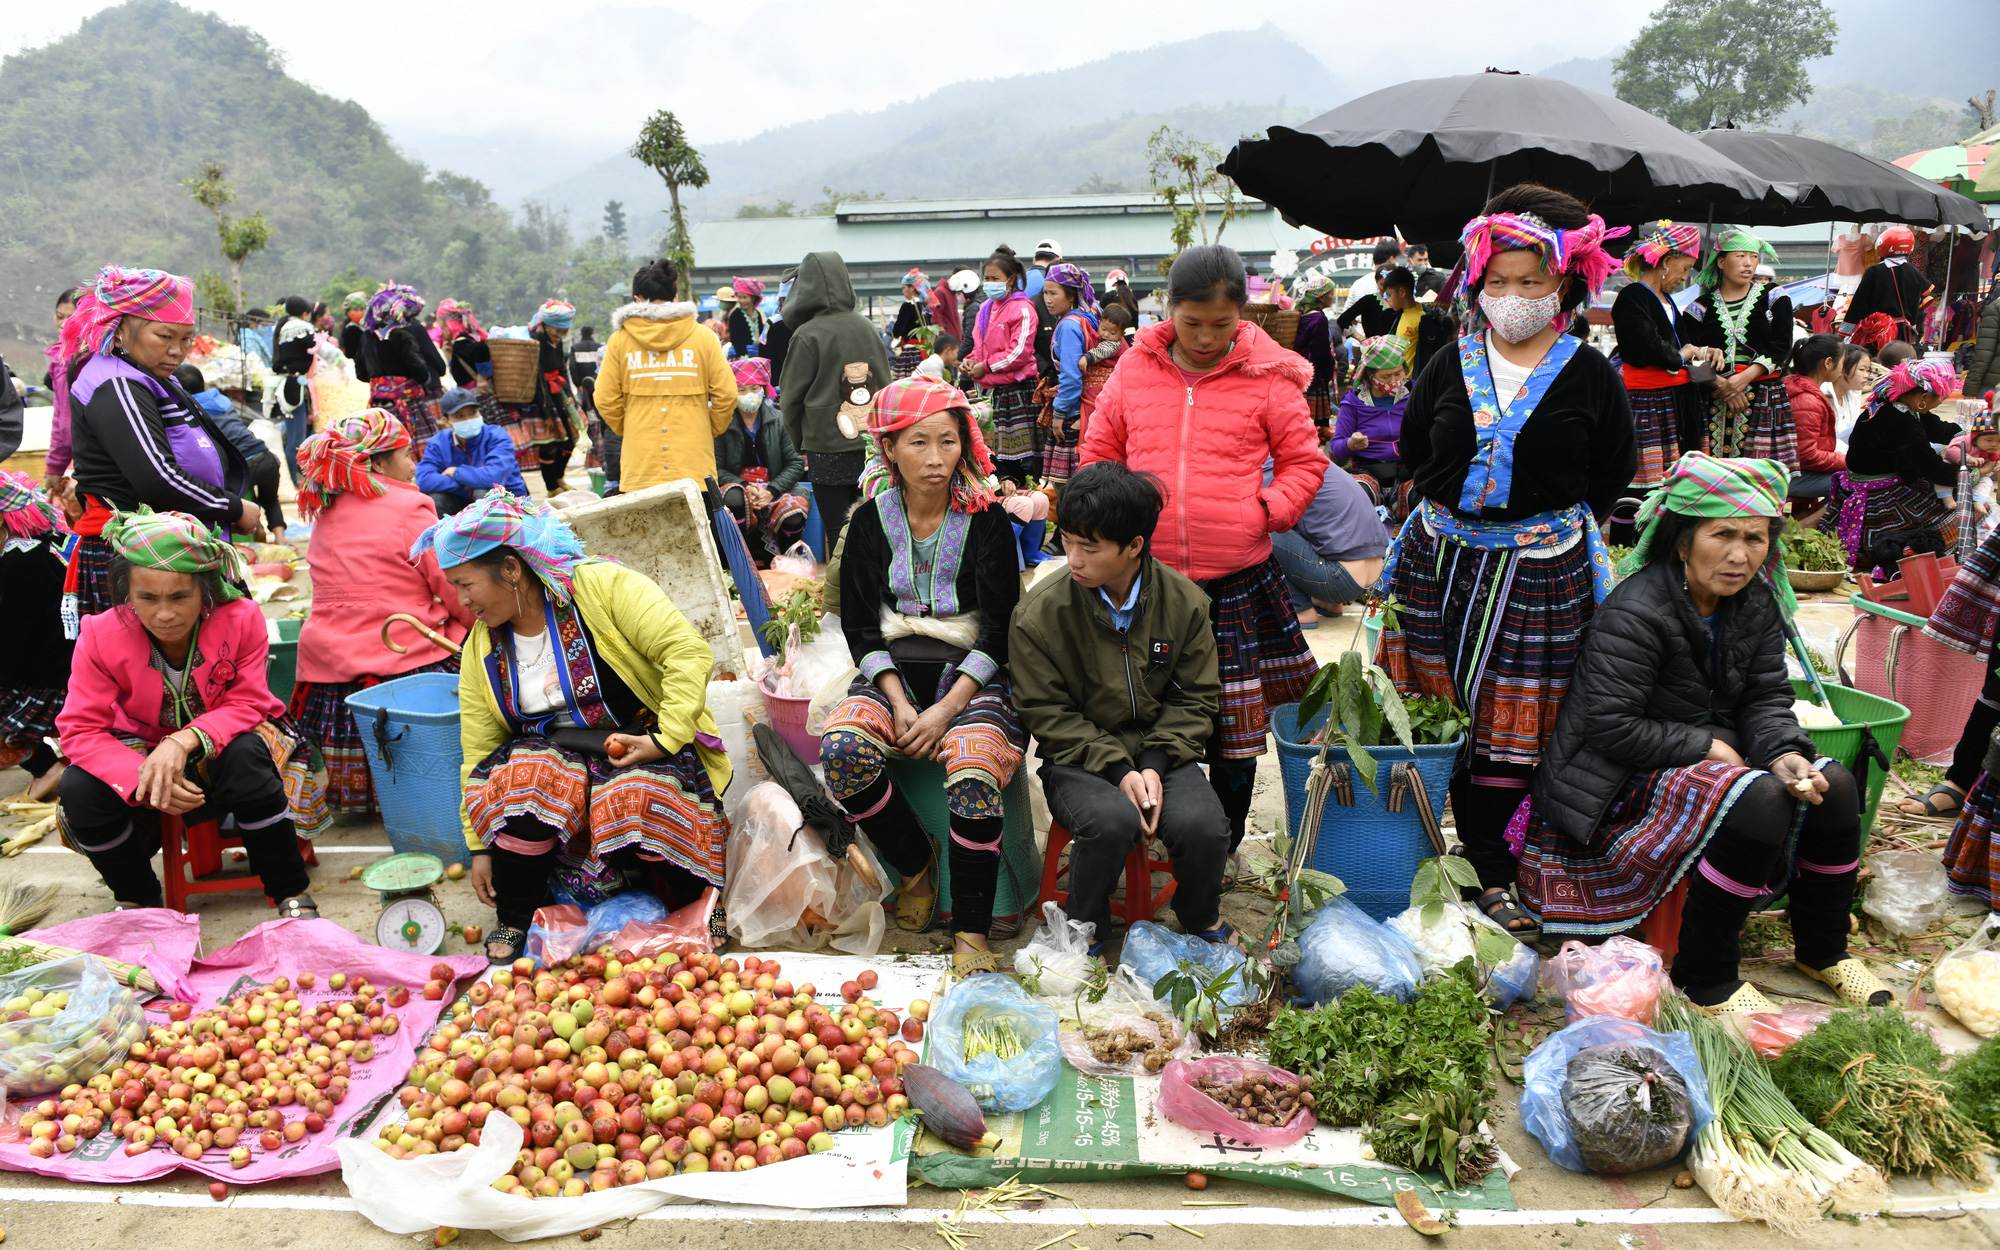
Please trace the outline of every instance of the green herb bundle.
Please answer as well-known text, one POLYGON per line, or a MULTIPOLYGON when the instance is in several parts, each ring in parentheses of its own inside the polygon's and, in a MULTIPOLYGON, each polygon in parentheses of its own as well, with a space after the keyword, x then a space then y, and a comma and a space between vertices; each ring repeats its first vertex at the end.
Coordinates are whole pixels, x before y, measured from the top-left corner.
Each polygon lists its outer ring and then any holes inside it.
POLYGON ((1787 567, 1803 571, 1826 572, 1848 569, 1847 555, 1841 541, 1836 535, 1814 530, 1805 530, 1795 519, 1788 523, 1782 541, 1784 561, 1787 567))
POLYGON ((1957 1059, 1947 1075, 1951 1086, 1953 1103, 1960 1114, 1977 1126, 1993 1140, 2000 1143, 2000 1037, 1983 1043, 1973 1052, 1957 1059))
POLYGON ((0 975, 6 975, 46 961, 47 956, 31 948, 25 947, 0 947, 0 975))
POLYGON ((1942 1055, 1934 1041, 1897 1008, 1843 1010, 1787 1048, 1773 1068, 1774 1081, 1804 1116, 1865 1161, 1886 1171, 1934 1171, 1972 1183, 1985 1175, 1984 1152, 1991 1146, 1985 1132, 1953 1105, 1952 1086, 1942 1075, 1942 1055))
POLYGON ((1452 975, 1424 984, 1409 1005, 1357 986, 1338 1000, 1307 1011, 1288 1008, 1280 1012, 1268 1030, 1271 1062, 1313 1080, 1319 1120, 1333 1125, 1367 1125, 1370 1144, 1382 1160, 1410 1168, 1438 1167, 1455 1185, 1476 1182, 1490 1167, 1494 1158, 1483 1142, 1464 1141, 1492 1111, 1494 1088, 1489 1061, 1488 1009, 1467 975, 1452 975))

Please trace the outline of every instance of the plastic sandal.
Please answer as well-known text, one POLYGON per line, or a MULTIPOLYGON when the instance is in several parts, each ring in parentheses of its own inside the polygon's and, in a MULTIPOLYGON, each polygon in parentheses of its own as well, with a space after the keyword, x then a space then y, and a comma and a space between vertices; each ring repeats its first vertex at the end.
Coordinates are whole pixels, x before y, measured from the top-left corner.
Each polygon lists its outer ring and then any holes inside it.
POLYGON ((309 894, 302 894, 279 901, 277 908, 279 918, 292 919, 318 919, 319 915, 315 902, 309 894))
POLYGON ((922 932, 928 930, 934 921, 937 907, 938 895, 935 871, 937 860, 937 851, 933 842, 929 861, 920 875, 927 877, 932 887, 930 894, 916 896, 906 889, 899 890, 894 914, 898 928, 910 932, 922 932))
POLYGON ((484 944, 490 965, 497 966, 510 964, 523 955, 527 936, 523 931, 502 926, 494 929, 489 933, 484 944), (505 946, 505 954, 495 955, 492 950, 496 946, 505 946))
POLYGON ((1541 937, 1541 926, 1521 908, 1516 897, 1510 889, 1495 888, 1482 891, 1478 898, 1477 905, 1482 913, 1519 941, 1530 943, 1541 937), (1527 927, 1515 927, 1515 921, 1529 921, 1527 927))
POLYGON ((997 957, 992 951, 975 949, 955 952, 953 956, 953 974, 963 979, 981 973, 996 973, 1000 971, 997 957))
POLYGON ((1230 946, 1247 954, 1236 930, 1226 922, 1219 922, 1213 929, 1195 934, 1202 940, 1212 945, 1230 946))
POLYGON ((1769 1001, 1756 987, 1747 982, 1743 982, 1724 1002, 1710 1006, 1697 1005, 1697 1009, 1705 1016, 1713 1017, 1734 1016, 1778 1011, 1777 1006, 1769 1001))
POLYGON ((1897 808, 1905 815, 1920 819, 1943 820, 1955 820, 1962 809, 1965 796, 1963 792, 1941 781, 1921 797, 1911 796, 1897 801, 1897 808), (1922 808, 1921 813, 1909 811, 1901 806, 1904 802, 1917 802, 1922 808), (1936 800, 1942 795, 1952 800, 1952 805, 1948 808, 1941 807, 1936 800))
POLYGON ((1799 961, 1794 965, 1806 976, 1834 988, 1841 1002, 1852 1007, 1872 1007, 1888 1005, 1892 1000, 1893 994, 1862 961, 1849 957, 1841 960, 1823 970, 1814 969, 1799 961))

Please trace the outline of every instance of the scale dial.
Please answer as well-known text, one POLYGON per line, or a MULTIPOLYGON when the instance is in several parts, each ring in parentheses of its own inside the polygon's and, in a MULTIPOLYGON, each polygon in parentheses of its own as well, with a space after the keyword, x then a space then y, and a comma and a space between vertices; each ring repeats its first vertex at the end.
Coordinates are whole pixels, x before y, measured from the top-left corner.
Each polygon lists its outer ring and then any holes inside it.
POLYGON ((435 954, 443 949, 447 931, 447 920, 438 906, 425 897, 409 896, 395 899, 385 905, 376 923, 375 932, 377 944, 387 949, 417 954, 435 954))

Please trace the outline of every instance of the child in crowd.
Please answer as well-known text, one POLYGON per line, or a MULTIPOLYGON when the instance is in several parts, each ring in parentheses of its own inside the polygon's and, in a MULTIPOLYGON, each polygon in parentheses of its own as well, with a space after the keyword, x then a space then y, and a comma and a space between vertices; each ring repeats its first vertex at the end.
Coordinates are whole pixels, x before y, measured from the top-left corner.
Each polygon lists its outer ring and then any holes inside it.
POLYGON ((1329 458, 1351 472, 1369 490, 1377 505, 1387 508, 1392 519, 1400 520, 1410 475, 1397 450, 1409 391, 1404 339, 1397 334, 1383 334, 1367 339, 1360 346, 1360 368, 1353 387, 1341 399, 1328 450, 1329 458))
POLYGON ((915 374, 931 377, 947 385, 955 386, 962 347, 960 339, 951 334, 940 332, 932 339, 931 352, 914 369, 915 374))
POLYGON ((1026 593, 1012 619, 1008 647, 1014 706, 1039 744, 1044 788, 1052 816, 1072 834, 1069 915, 1096 926, 1092 954, 1102 954, 1110 929, 1110 899, 1130 850, 1144 838, 1158 836, 1170 851, 1177 886, 1172 903, 1183 930, 1216 944, 1234 940, 1233 930, 1220 920, 1218 908, 1230 831, 1220 800, 1200 770, 1220 700, 1220 677, 1206 591, 1150 555, 1150 541, 1164 504, 1157 482, 1114 460, 1087 465, 1070 478, 1061 499, 1062 537, 1070 576, 1045 578, 1026 593))
POLYGON ((1079 439, 1086 428, 1099 394, 1112 375, 1118 361, 1128 348, 1128 336, 1135 328, 1136 316, 1123 303, 1107 303, 1103 308, 1100 319, 1100 342, 1083 356, 1083 386, 1082 417, 1078 427, 1079 439))

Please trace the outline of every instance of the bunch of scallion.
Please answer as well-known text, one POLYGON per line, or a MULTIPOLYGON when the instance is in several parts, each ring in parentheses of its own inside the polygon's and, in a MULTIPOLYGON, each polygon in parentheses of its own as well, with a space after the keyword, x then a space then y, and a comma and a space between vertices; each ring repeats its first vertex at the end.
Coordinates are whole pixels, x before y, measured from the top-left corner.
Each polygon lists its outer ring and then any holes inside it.
POLYGON ((1700 1133, 1689 1156, 1690 1169, 1717 1206, 1740 1220, 1761 1220, 1780 1233, 1803 1237, 1827 1210, 1855 1212, 1880 1210, 1889 1196, 1884 1176, 1805 1118, 1775 1085, 1767 1069, 1748 1045, 1677 994, 1661 999, 1656 1028, 1688 1033, 1704 1069, 1715 1117, 1700 1133))
POLYGON ((969 1061, 984 1053, 991 1053, 1003 1061, 1012 1059, 1024 1053, 1026 1048, 1009 1018, 1001 1017, 984 1023, 968 1021, 964 1028, 965 1058, 969 1061))

